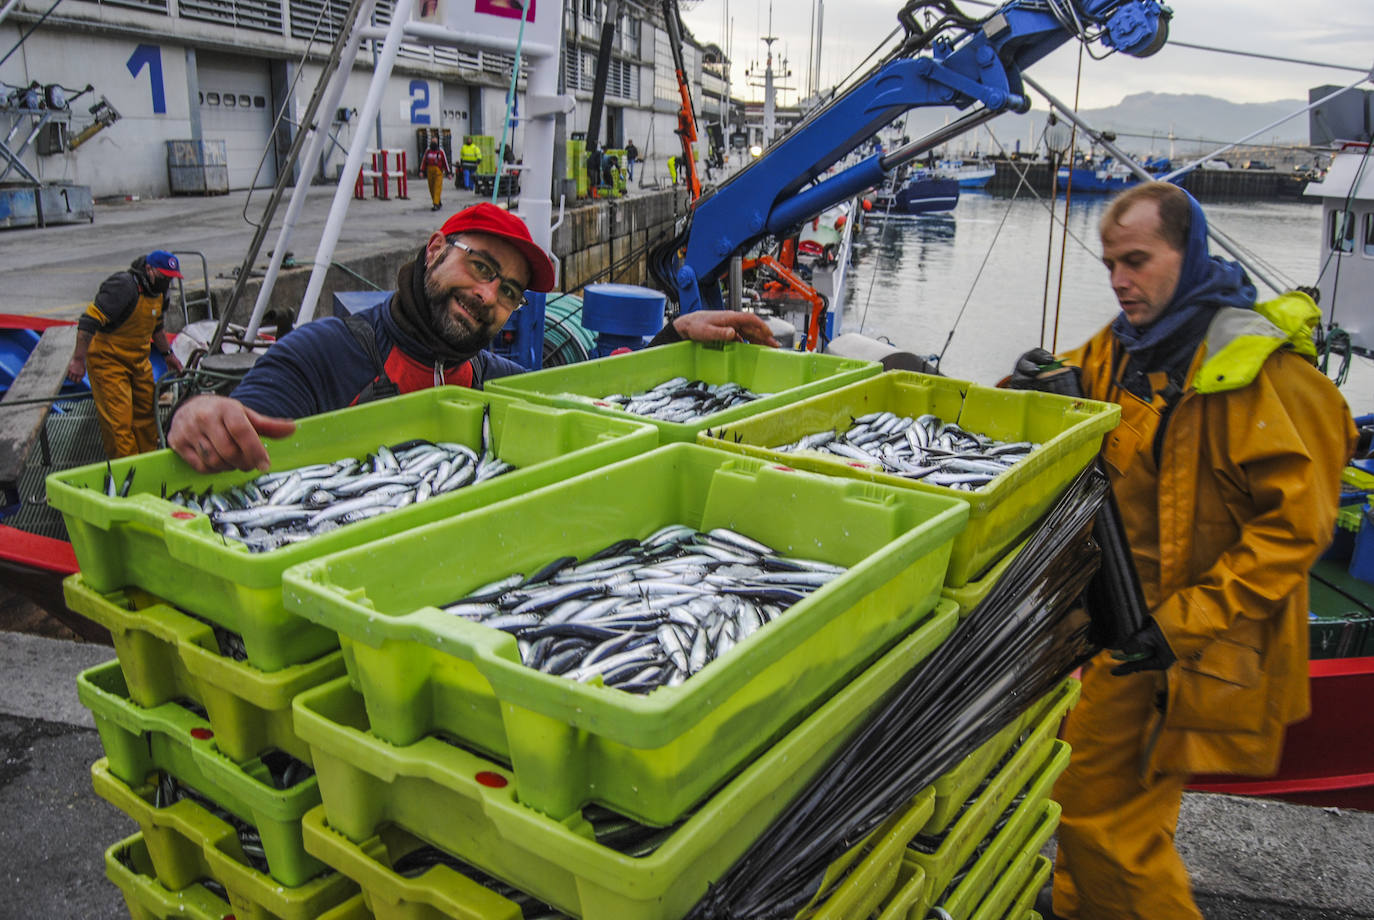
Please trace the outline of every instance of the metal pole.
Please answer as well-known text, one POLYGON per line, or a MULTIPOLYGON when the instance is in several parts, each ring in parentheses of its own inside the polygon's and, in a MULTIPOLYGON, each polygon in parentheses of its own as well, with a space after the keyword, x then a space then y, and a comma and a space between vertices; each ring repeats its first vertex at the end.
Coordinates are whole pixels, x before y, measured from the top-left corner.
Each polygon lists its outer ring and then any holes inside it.
POLYGON ((742 306, 742 255, 736 254, 729 261, 729 273, 730 309, 738 311, 742 306))
MULTIPOLYGON (((301 129, 311 131, 306 150, 300 161, 301 167, 256 301, 243 337, 246 342, 254 342, 262 319, 268 306, 290 238, 305 201, 315 163, 319 158, 329 134, 326 121, 337 108, 341 99, 362 41, 362 29, 352 28, 336 69, 331 77, 313 123, 304 123, 301 129)), ((376 0, 362 0, 356 21, 371 17, 376 0)), ((341 176, 341 186, 345 177, 341 176)))
MULTIPOLYGON (((297 325, 314 319, 317 304, 352 193, 351 183, 341 181, 337 186, 334 198, 315 257, 311 276, 299 310, 297 325)), ((359 119, 364 123, 378 116, 382 97, 398 53, 405 25, 413 10, 414 0, 398 0, 392 12, 392 21, 359 119)), ((355 176, 360 168, 366 142, 365 136, 360 133, 355 138, 344 166, 343 177, 348 178, 355 176)))
MULTIPOLYGON (((1153 181, 1157 178, 1142 167, 1129 155, 1104 138, 1068 107, 1031 78, 1022 74, 1023 81, 1044 96, 1050 104, 1064 116, 1082 129, 1098 144, 1112 154, 1142 180, 1153 181)), ((1290 290, 1292 286, 1271 278, 1268 274, 1253 266, 1238 249, 1230 238, 1209 223, 1208 235, 1243 266, 1246 271, 1276 292, 1290 290)))

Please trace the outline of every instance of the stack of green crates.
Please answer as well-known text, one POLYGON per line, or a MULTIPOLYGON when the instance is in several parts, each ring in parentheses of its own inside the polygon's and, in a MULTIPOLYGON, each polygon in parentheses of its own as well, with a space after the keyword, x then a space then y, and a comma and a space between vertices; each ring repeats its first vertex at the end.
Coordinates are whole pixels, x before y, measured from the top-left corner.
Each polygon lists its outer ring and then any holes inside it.
POLYGON ((883 920, 923 920, 936 907, 955 920, 998 920, 1026 915, 1048 874, 1049 864, 1039 853, 1058 825, 1059 806, 1049 798, 1054 781, 1068 765, 1069 748, 1055 737, 1061 721, 1078 696, 1079 683, 1071 677, 1036 703, 1023 715, 935 782, 929 790, 934 807, 926 807, 924 824, 907 841, 892 886, 872 912, 883 920))
POLYGON ((589 193, 589 185, 586 161, 586 146, 584 141, 578 140, 568 140, 566 144, 566 173, 565 178, 576 180, 576 193, 578 198, 586 198, 589 193))
POLYGON ((497 159, 496 150, 497 140, 494 136, 482 135, 472 135, 473 143, 477 145, 481 151, 481 160, 475 172, 489 175, 497 173, 497 159))
MULTIPOLYGON (((577 917, 680 917, 746 848, 897 679, 947 637, 958 614, 954 603, 938 599, 949 548, 967 513, 961 502, 799 472, 689 444, 675 444, 372 547, 339 553, 292 568, 284 575, 286 602, 303 615, 339 631, 350 674, 295 698, 296 730, 309 742, 320 778, 325 827, 363 848, 386 826, 400 829, 577 917), (439 610, 472 588, 514 572, 529 572, 563 555, 581 557, 627 537, 642 538, 668 524, 731 528, 786 555, 818 559, 850 569, 685 682, 640 696, 535 671, 519 663, 514 638, 439 610), (593 805, 641 825, 673 829, 652 854, 634 859, 596 842, 588 811, 593 805), (413 566, 422 545, 430 558, 455 562, 413 566)), ((356 857, 347 862, 365 889, 385 887, 403 897, 393 881, 367 881, 356 857)))
POLYGON ((134 703, 117 660, 85 671, 77 680, 78 697, 92 712, 106 755, 91 767, 95 791, 140 824, 140 836, 133 850, 141 843, 147 859, 131 858, 151 870, 135 873, 156 880, 157 885, 124 888, 130 906, 162 891, 178 892, 212 879, 239 915, 305 920, 357 893, 356 885, 304 851, 300 818, 320 801, 318 783, 309 768, 279 751, 237 762, 218 749, 210 722, 176 700, 148 708, 134 703), (166 786, 170 778, 187 793, 171 800, 166 786))
POLYGON ((221 492, 256 477, 255 471, 199 475, 169 450, 52 474, 47 481, 50 501, 63 512, 81 571, 63 584, 70 608, 111 630, 118 659, 81 677, 80 697, 95 713, 108 756, 92 768, 96 790, 143 826, 139 838, 119 843, 110 876, 124 890, 132 912, 158 916, 161 891, 185 891, 200 874, 217 880, 218 892, 234 903, 239 916, 311 917, 357 890, 300 848, 300 818, 319 801, 309 746, 295 733, 291 705, 295 695, 346 673, 337 634, 286 611, 282 601, 282 571, 324 553, 388 537, 655 447, 658 435, 647 424, 540 406, 471 390, 445 387, 302 420, 291 437, 269 444, 275 471, 370 454, 380 446, 421 438, 479 447, 486 422, 497 454, 517 467, 510 473, 271 551, 256 553, 213 532, 208 518, 163 497, 184 488, 221 492), (246 862, 228 821, 246 822, 273 839, 265 873, 246 862), (163 802, 157 780, 165 774, 196 790, 200 798, 163 802), (295 781, 289 790, 275 790, 268 781, 293 760, 295 781), (130 484, 127 495, 110 494, 106 480, 130 484), (195 746, 178 752, 176 742, 194 738, 195 746))

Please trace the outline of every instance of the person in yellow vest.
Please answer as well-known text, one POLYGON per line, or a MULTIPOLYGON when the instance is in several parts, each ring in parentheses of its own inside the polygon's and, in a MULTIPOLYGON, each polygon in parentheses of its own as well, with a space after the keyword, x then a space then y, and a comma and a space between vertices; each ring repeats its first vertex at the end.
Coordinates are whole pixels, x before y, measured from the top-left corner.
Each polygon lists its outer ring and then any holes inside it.
POLYGON ((183 369, 180 360, 173 354, 162 323, 171 279, 182 277, 177 258, 169 252, 159 249, 136 259, 127 271, 118 272, 106 279, 78 323, 77 341, 66 377, 75 383, 88 373, 105 451, 111 460, 159 448, 155 416, 155 390, 148 345, 151 341, 174 372, 183 369))
POLYGON ((432 210, 438 210, 442 207, 441 200, 443 180, 446 176, 452 176, 452 170, 447 157, 437 138, 432 138, 429 142, 428 149, 422 158, 420 166, 420 174, 426 178, 432 201, 432 210))
POLYGON ((668 169, 671 179, 672 185, 677 185, 679 181, 678 170, 678 155, 673 155, 668 158, 668 169))
POLYGON ((461 187, 470 190, 474 188, 474 176, 482 158, 481 148, 476 144, 471 136, 465 136, 463 145, 461 146, 459 156, 461 172, 461 187))
POLYGON ((1149 182, 1122 193, 1101 219, 1102 258, 1122 312, 1087 343, 1061 357, 1080 374, 1084 395, 1121 405, 1121 423, 1104 441, 1102 455, 1151 615, 1147 625, 1120 649, 1094 657, 1084 669, 1081 701, 1069 715, 1062 734, 1073 754, 1051 797, 1063 806, 1050 916, 1074 920, 1202 920, 1174 841, 1183 793, 1192 773, 1268 776, 1278 768, 1286 726, 1308 716, 1308 571, 1332 539, 1342 472, 1358 436, 1340 391, 1315 366, 1312 333, 1321 316, 1310 296, 1296 291, 1262 303, 1240 265, 1208 254, 1206 218, 1196 200, 1171 183, 1149 182))

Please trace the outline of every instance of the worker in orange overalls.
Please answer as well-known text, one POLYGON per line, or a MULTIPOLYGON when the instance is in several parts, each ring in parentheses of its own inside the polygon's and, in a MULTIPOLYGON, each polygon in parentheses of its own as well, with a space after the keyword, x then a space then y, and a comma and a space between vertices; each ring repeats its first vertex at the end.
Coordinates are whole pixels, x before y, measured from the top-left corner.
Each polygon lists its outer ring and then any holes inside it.
POLYGON ((106 455, 112 459, 158 449, 159 442, 155 418, 154 382, 149 353, 150 341, 164 357, 170 370, 180 371, 183 363, 173 354, 162 324, 171 278, 182 278, 177 258, 168 251, 158 250, 136 259, 129 268, 107 278, 78 322, 77 342, 66 376, 75 383, 88 373, 106 455))
POLYGON ((428 149, 423 156, 420 165, 420 173, 426 177, 432 201, 432 210, 441 210, 441 197, 444 177, 452 176, 452 168, 446 155, 437 138, 430 140, 428 149))

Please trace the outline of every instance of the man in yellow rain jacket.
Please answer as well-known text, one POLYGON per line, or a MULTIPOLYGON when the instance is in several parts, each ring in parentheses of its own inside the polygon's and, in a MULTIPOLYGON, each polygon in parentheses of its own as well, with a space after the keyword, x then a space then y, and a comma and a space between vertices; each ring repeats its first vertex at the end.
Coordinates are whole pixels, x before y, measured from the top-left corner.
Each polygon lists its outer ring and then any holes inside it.
POLYGON ((1080 368, 1084 393, 1122 406, 1121 424, 1106 437, 1102 451, 1152 617, 1178 661, 1166 670, 1144 670, 1148 630, 1122 650, 1101 654, 1084 669, 1082 700, 1069 716, 1064 733, 1073 750, 1071 764, 1054 789, 1063 808, 1052 902, 1056 916, 1086 920, 1201 920, 1174 839, 1184 786, 1192 773, 1272 774, 1277 768, 1286 726, 1308 715, 1308 570, 1331 540, 1343 467, 1355 449, 1356 431, 1340 391, 1309 361, 1319 311, 1308 296, 1296 292, 1255 306, 1255 291, 1239 265, 1208 255, 1205 216, 1190 195, 1168 183, 1148 183, 1124 192, 1101 220, 1103 258, 1123 313, 1065 360, 1080 368))
POLYGON ((459 159, 461 172, 460 177, 461 188, 471 190, 475 185, 475 176, 482 159, 482 152, 480 146, 476 144, 471 136, 465 136, 464 142, 460 148, 459 159))
POLYGON ((66 376, 75 383, 88 373, 105 451, 113 459, 159 448, 155 416, 154 382, 149 353, 149 341, 161 352, 171 370, 181 370, 182 364, 172 352, 162 325, 171 278, 181 278, 178 259, 168 251, 158 250, 135 260, 129 269, 108 277, 78 322, 77 342, 66 376))

